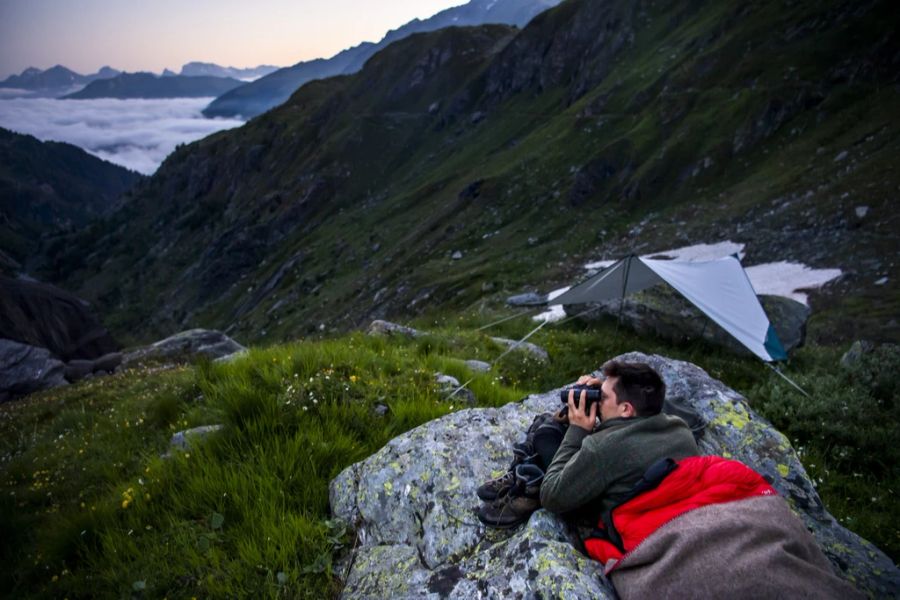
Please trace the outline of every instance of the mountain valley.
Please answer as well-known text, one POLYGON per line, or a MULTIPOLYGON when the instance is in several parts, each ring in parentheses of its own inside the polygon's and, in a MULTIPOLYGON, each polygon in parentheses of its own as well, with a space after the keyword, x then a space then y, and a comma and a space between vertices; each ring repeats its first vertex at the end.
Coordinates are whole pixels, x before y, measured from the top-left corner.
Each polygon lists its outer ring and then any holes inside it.
POLYGON ((890 209, 897 194, 897 39, 884 2, 745 6, 738 3, 650 4, 572 0, 535 18, 524 31, 502 26, 447 29, 411 36, 376 54, 358 74, 310 82, 283 105, 235 130, 220 133, 175 151, 154 176, 134 189, 117 214, 55 247, 78 250, 54 253, 36 273, 97 303, 114 329, 143 341, 194 325, 218 327, 246 341, 286 339, 323 330, 347 330, 383 315, 400 317, 493 301, 536 286, 567 284, 581 275, 581 262, 723 239, 747 244, 746 264, 792 259, 819 268, 841 268, 845 277, 813 296, 812 338, 824 341, 860 336, 897 340, 896 214, 890 209))

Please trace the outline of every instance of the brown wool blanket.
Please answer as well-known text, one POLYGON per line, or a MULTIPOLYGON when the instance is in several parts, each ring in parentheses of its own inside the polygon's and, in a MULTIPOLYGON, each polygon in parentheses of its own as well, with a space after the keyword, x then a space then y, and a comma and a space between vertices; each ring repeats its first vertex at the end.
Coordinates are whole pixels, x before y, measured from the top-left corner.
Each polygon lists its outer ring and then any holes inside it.
POLYGON ((711 505, 688 512, 661 527, 624 558, 609 574, 621 600, 656 598, 677 599, 699 598, 748 599, 817 599, 851 600, 866 597, 833 573, 831 565, 799 518, 793 514, 784 499, 778 496, 761 496, 738 501, 711 505))

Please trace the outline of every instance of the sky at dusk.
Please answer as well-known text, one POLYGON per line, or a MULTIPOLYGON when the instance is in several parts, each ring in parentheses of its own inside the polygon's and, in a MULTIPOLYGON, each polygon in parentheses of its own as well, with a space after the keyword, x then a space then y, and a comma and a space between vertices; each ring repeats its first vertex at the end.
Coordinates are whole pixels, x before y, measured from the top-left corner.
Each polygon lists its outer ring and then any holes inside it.
POLYGON ((105 64, 124 71, 160 71, 167 67, 177 72, 184 63, 192 61, 212 62, 224 66, 249 67, 264 64, 286 66, 314 58, 327 57, 363 41, 377 41, 388 31, 416 18, 426 18, 443 9, 466 3, 460 0, 174 0, 0 0, 0 80, 29 67, 45 69, 60 63, 82 74, 93 73, 105 64))

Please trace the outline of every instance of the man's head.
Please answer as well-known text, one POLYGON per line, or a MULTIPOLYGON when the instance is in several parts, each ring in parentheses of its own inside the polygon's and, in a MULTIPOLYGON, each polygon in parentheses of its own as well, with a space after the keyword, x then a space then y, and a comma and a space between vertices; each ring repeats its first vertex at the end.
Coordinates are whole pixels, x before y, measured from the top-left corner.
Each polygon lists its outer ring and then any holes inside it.
POLYGON ((665 385, 658 373, 647 364, 610 361, 601 368, 606 378, 601 388, 600 416, 602 421, 619 417, 648 416, 656 415, 661 411, 665 394, 665 385))

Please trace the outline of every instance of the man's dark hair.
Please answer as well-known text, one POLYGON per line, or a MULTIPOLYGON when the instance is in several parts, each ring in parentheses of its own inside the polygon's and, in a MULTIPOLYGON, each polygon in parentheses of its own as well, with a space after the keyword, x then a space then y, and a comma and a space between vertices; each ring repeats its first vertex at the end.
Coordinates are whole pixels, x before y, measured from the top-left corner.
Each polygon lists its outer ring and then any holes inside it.
POLYGON ((637 416, 652 416, 661 412, 665 395, 665 384, 657 372, 651 367, 644 363, 631 363, 611 361, 602 366, 604 376, 617 378, 614 388, 618 403, 629 402, 634 408, 637 416))

